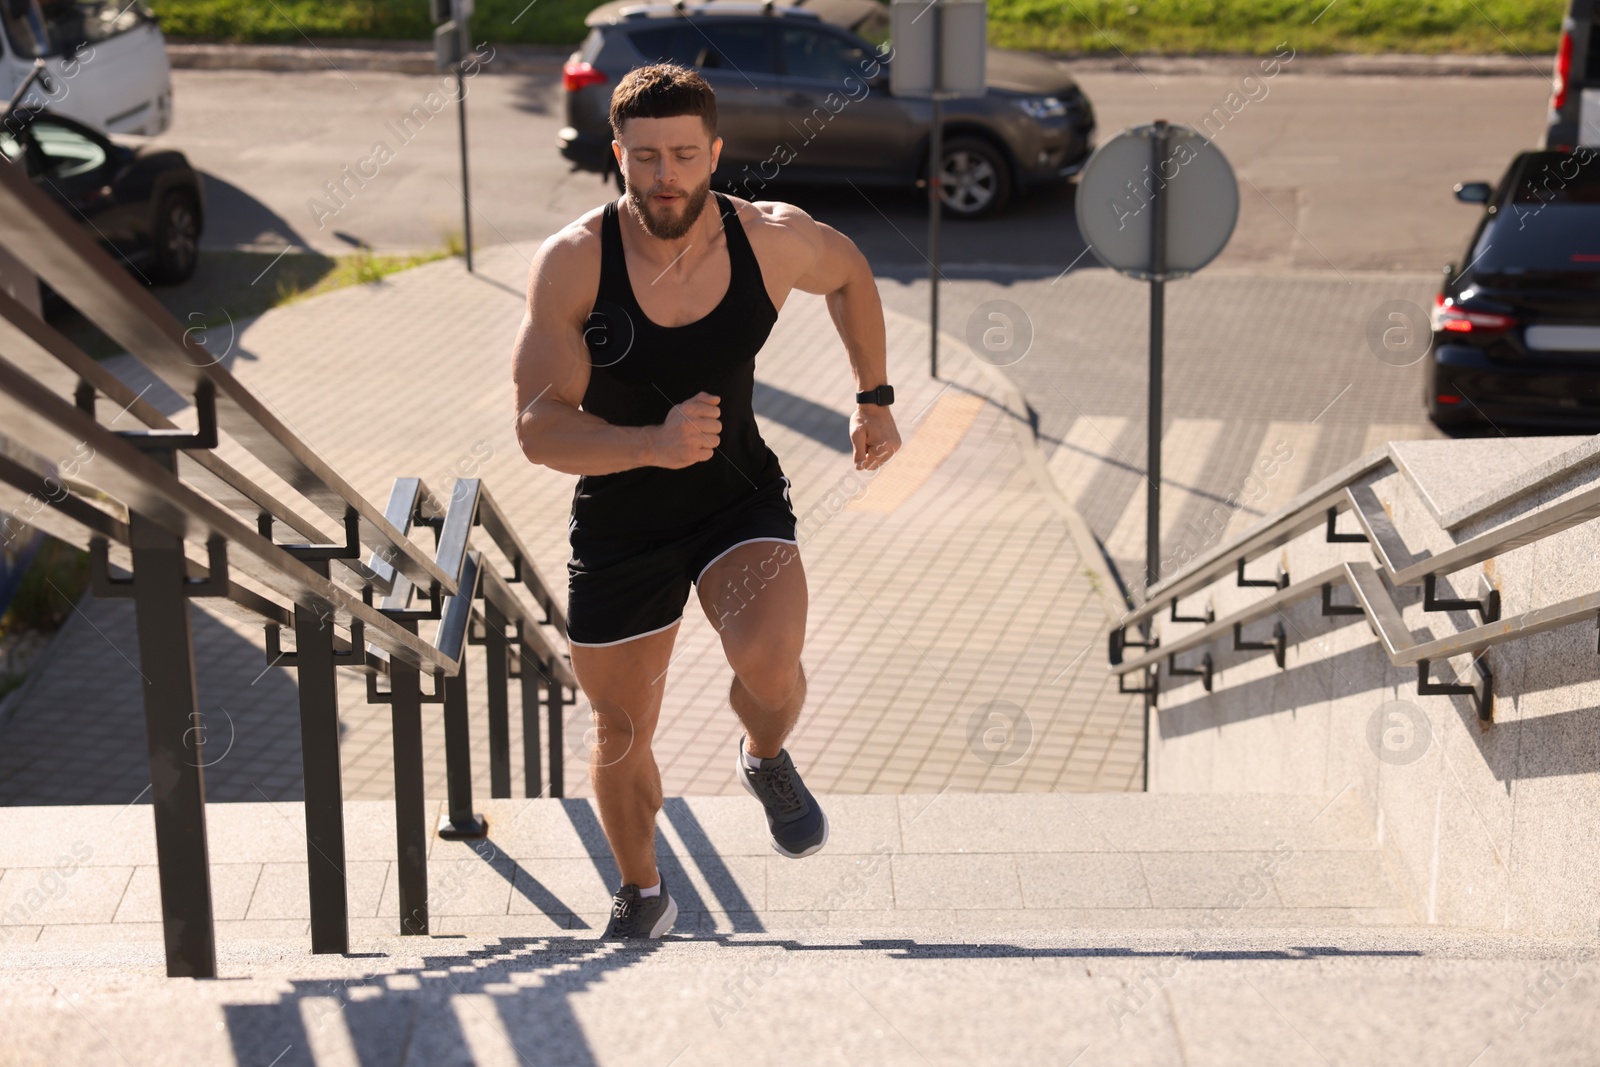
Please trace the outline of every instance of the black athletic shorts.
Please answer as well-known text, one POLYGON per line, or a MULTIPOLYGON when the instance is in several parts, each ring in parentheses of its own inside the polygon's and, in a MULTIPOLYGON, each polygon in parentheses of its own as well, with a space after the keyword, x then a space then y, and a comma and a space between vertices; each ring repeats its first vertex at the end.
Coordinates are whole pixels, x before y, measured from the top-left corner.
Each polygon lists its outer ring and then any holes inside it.
POLYGON ((572 529, 568 535, 574 553, 568 563, 569 587, 568 622, 570 644, 585 646, 613 645, 669 629, 681 619, 690 591, 711 564, 738 546, 757 541, 778 541, 796 545, 796 519, 791 506, 787 476, 753 491, 724 513, 685 535, 665 538, 632 534, 608 536, 572 529))

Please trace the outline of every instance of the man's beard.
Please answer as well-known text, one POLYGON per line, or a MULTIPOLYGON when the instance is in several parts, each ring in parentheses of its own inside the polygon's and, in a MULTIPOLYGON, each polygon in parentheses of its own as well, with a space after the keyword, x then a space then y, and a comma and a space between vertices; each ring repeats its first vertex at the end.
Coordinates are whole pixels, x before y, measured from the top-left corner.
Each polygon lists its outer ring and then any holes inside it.
POLYGON ((700 216, 710 191, 711 181, 709 175, 704 183, 683 196, 683 212, 675 219, 658 219, 652 213, 648 205, 648 193, 641 195, 633 186, 631 182, 627 183, 627 195, 637 217, 648 233, 658 239, 673 240, 684 236, 700 216))

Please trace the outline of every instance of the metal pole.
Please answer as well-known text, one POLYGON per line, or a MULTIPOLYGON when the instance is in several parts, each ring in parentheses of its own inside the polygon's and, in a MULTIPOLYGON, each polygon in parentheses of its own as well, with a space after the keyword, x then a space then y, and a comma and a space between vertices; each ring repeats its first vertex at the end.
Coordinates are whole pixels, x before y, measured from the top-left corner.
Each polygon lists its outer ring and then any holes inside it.
POLYGON ((1152 134, 1152 168, 1151 198, 1152 224, 1149 347, 1150 364, 1147 439, 1147 463, 1146 598, 1159 578, 1162 411, 1165 249, 1166 243, 1166 206, 1161 187, 1161 168, 1167 158, 1168 126, 1164 120, 1156 120, 1152 134))
POLYGON ((930 326, 930 377, 938 378, 938 343, 939 321, 938 310, 939 278, 941 199, 940 177, 942 170, 942 100, 940 95, 942 36, 942 7, 937 0, 932 0, 930 6, 933 19, 932 94, 932 121, 928 179, 929 199, 930 326))
MULTIPOLYGON (((390 661, 390 700, 392 728, 397 846, 396 878, 398 890, 401 935, 427 935, 429 931, 427 864, 429 833, 426 814, 420 679, 419 670, 394 657, 390 661)), ((396 620, 415 634, 416 622, 396 620)))
POLYGON ((458 98, 459 131, 464 229, 464 246, 466 267, 469 272, 473 271, 473 248, 470 205, 470 191, 468 170, 467 127, 464 82, 461 66, 458 62, 455 68, 458 98))
MULTIPOLYGON (((320 611, 296 604, 294 614, 302 751, 312 949, 313 954, 342 954, 349 951, 344 827, 342 820, 342 784, 334 634, 328 608, 320 611)), ((309 559, 306 564, 326 579, 330 575, 328 560, 309 559)))
POLYGON ((490 765, 490 798, 511 798, 511 789, 508 690, 508 644, 505 632, 506 618, 494 605, 484 601, 485 633, 485 657, 490 765))
MULTIPOLYGON (((1145 599, 1159 578, 1159 533, 1161 465, 1164 305, 1164 287, 1166 240, 1166 209, 1161 187, 1161 167, 1167 158, 1168 128, 1166 120, 1156 120, 1152 134, 1152 172, 1151 193, 1152 227, 1150 300, 1150 355, 1147 439, 1147 523, 1146 538, 1147 566, 1145 599)), ((1149 791, 1150 721, 1157 703, 1153 684, 1144 697, 1143 730, 1144 734, 1143 789, 1149 791)), ((1142 626, 1145 639, 1150 640, 1153 616, 1142 626)), ((1153 683, 1158 676, 1155 670, 1147 673, 1153 683)))
MULTIPOLYGON (((169 977, 216 977, 216 960, 203 776, 203 733, 198 706, 183 540, 134 511, 128 515, 137 631, 140 657, 167 973, 169 977)), ((148 452, 149 458, 175 473, 177 468, 172 449, 148 452)))
POLYGON ((467 657, 463 654, 457 675, 444 679, 444 706, 443 721, 445 738, 447 777, 447 814, 439 827, 440 836, 447 839, 482 837, 486 831, 485 821, 473 811, 472 778, 467 673, 467 657))
POLYGON ((524 760, 525 794, 529 799, 543 794, 539 729, 540 688, 543 665, 529 653, 527 643, 523 638, 523 623, 519 621, 517 635, 518 654, 520 658, 522 721, 524 760))
POLYGON ((563 683, 552 677, 549 682, 547 703, 550 788, 549 796, 561 799, 564 795, 563 705, 564 701, 563 683))

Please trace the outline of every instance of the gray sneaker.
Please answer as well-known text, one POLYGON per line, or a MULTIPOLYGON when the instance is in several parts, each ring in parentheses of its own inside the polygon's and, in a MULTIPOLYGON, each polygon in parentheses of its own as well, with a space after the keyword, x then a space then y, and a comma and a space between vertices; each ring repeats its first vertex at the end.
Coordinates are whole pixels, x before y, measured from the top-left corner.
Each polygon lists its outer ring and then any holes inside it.
POLYGON ((828 839, 828 821, 820 805, 801 780, 787 751, 781 749, 778 757, 762 760, 760 770, 750 769, 745 762, 744 743, 740 738, 737 765, 739 778, 745 789, 763 803, 774 850, 787 858, 802 858, 818 852, 828 839))
POLYGON ((660 894, 641 898, 638 885, 631 883, 625 885, 614 895, 611 918, 600 940, 658 939, 670 930, 678 915, 678 908, 662 879, 660 894))

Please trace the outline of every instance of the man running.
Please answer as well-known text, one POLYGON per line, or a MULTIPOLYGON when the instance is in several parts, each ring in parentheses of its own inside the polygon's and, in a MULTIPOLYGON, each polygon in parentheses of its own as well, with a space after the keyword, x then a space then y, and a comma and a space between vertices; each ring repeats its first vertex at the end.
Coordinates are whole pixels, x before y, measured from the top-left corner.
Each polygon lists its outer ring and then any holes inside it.
POLYGON ((599 738, 589 767, 604 829, 622 878, 604 938, 658 938, 670 929, 678 911, 655 865, 654 832, 663 793, 651 746, 676 633, 692 584, 735 673, 728 698, 744 729, 735 764, 741 782, 763 804, 774 850, 793 859, 815 854, 827 839, 827 819, 783 748, 806 696, 801 656, 808 599, 786 476, 759 432, 752 408, 754 361, 791 289, 824 295, 853 367, 857 406, 849 424, 855 467, 875 470, 901 446, 891 413, 882 309, 870 267, 853 242, 788 203, 744 201, 709 189, 721 148, 714 93, 699 74, 672 64, 638 68, 621 79, 611 97, 612 148, 627 189, 624 196, 586 214, 544 242, 533 265, 514 357, 518 441, 529 460, 579 477, 569 526, 569 633, 573 670, 591 705, 599 738))

